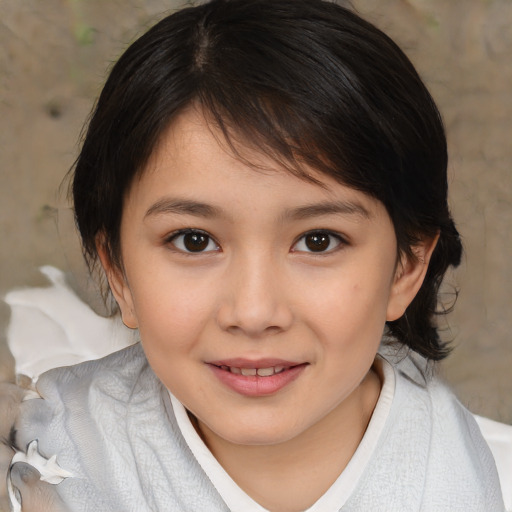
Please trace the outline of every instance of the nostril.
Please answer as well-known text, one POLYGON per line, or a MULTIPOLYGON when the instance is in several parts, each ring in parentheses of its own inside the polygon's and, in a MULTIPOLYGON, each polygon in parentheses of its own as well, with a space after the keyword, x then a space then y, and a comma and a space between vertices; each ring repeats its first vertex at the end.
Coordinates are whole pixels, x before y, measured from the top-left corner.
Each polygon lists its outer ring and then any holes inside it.
POLYGON ((280 332, 284 329, 278 326, 270 326, 265 329, 265 333, 268 334, 275 334, 280 332))
POLYGON ((255 339, 262 338, 275 335, 280 333, 286 330, 278 326, 270 326, 262 328, 255 326, 242 325, 242 326, 233 325, 223 329, 234 336, 241 335, 247 336, 255 339))

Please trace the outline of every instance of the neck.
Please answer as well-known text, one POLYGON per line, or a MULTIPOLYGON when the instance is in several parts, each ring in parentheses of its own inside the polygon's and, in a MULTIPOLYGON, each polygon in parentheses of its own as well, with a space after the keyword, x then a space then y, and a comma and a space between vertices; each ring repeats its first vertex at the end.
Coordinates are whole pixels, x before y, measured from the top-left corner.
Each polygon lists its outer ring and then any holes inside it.
POLYGON ((355 391, 319 422, 296 437, 278 444, 261 446, 234 444, 221 438, 201 423, 196 425, 200 434, 210 450, 234 481, 253 499, 268 510, 284 512, 294 512, 306 509, 316 502, 329 488, 344 470, 361 442, 379 396, 381 384, 375 371, 371 370, 355 391))

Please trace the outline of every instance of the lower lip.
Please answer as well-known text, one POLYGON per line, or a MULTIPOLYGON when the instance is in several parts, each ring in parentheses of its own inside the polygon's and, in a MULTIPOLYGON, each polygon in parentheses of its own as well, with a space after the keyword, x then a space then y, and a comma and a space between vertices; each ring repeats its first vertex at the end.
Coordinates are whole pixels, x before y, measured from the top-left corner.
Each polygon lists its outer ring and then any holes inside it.
POLYGON ((292 367, 274 375, 265 377, 257 376, 244 376, 240 374, 235 374, 210 364, 210 367, 217 378, 226 386, 241 395, 254 397, 271 395, 276 393, 284 388, 289 384, 299 377, 306 367, 306 363, 292 367))

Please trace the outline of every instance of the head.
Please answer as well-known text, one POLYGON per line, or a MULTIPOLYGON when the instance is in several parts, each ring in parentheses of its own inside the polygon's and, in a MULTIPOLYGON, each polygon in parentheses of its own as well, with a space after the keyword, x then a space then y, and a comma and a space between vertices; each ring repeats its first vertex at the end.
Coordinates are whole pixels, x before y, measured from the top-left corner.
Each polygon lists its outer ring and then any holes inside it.
POLYGON ((401 317, 386 321, 391 335, 422 355, 435 360, 446 356, 446 348, 440 340, 435 321, 438 288, 448 267, 460 264, 461 244, 447 205, 447 150, 442 121, 433 100, 407 57, 385 34, 350 11, 333 3, 316 0, 216 0, 169 15, 128 48, 113 68, 94 111, 75 170, 73 192, 77 220, 87 261, 97 263, 98 247, 113 268, 123 270, 121 226, 128 195, 135 184, 144 176, 152 156, 175 121, 192 106, 201 113, 228 151, 260 172, 262 165, 247 156, 259 152, 298 179, 322 188, 324 180, 336 182, 376 200, 383 206, 393 226, 396 242, 397 266, 421 256, 415 249, 433 240, 433 250, 423 283, 401 317))

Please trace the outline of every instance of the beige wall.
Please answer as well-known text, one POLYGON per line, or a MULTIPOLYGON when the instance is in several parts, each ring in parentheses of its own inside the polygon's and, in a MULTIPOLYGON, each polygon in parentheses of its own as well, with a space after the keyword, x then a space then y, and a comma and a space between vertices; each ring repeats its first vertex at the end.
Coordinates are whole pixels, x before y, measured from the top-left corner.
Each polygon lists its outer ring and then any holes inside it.
MULTIPOLYGON (((462 398, 474 410, 512 423, 511 339, 512 249, 512 2, 508 0, 354 0, 359 11, 393 36, 416 64, 440 106, 447 124, 451 156, 450 171, 452 207, 467 249, 464 266, 455 275, 461 291, 455 312, 450 318, 447 336, 455 339, 456 350, 442 368, 462 398)), ((15 286, 44 284, 36 269, 43 264, 53 264, 69 272, 78 289, 84 290, 84 272, 65 196, 58 194, 59 185, 76 155, 80 130, 104 79, 106 68, 129 42, 163 11, 183 2, 152 0, 0 0, 0 293, 15 286)), ((5 327, 8 317, 7 306, 0 306, 0 327, 5 327)), ((4 372, 10 362, 6 351, 0 349, 4 372)))

